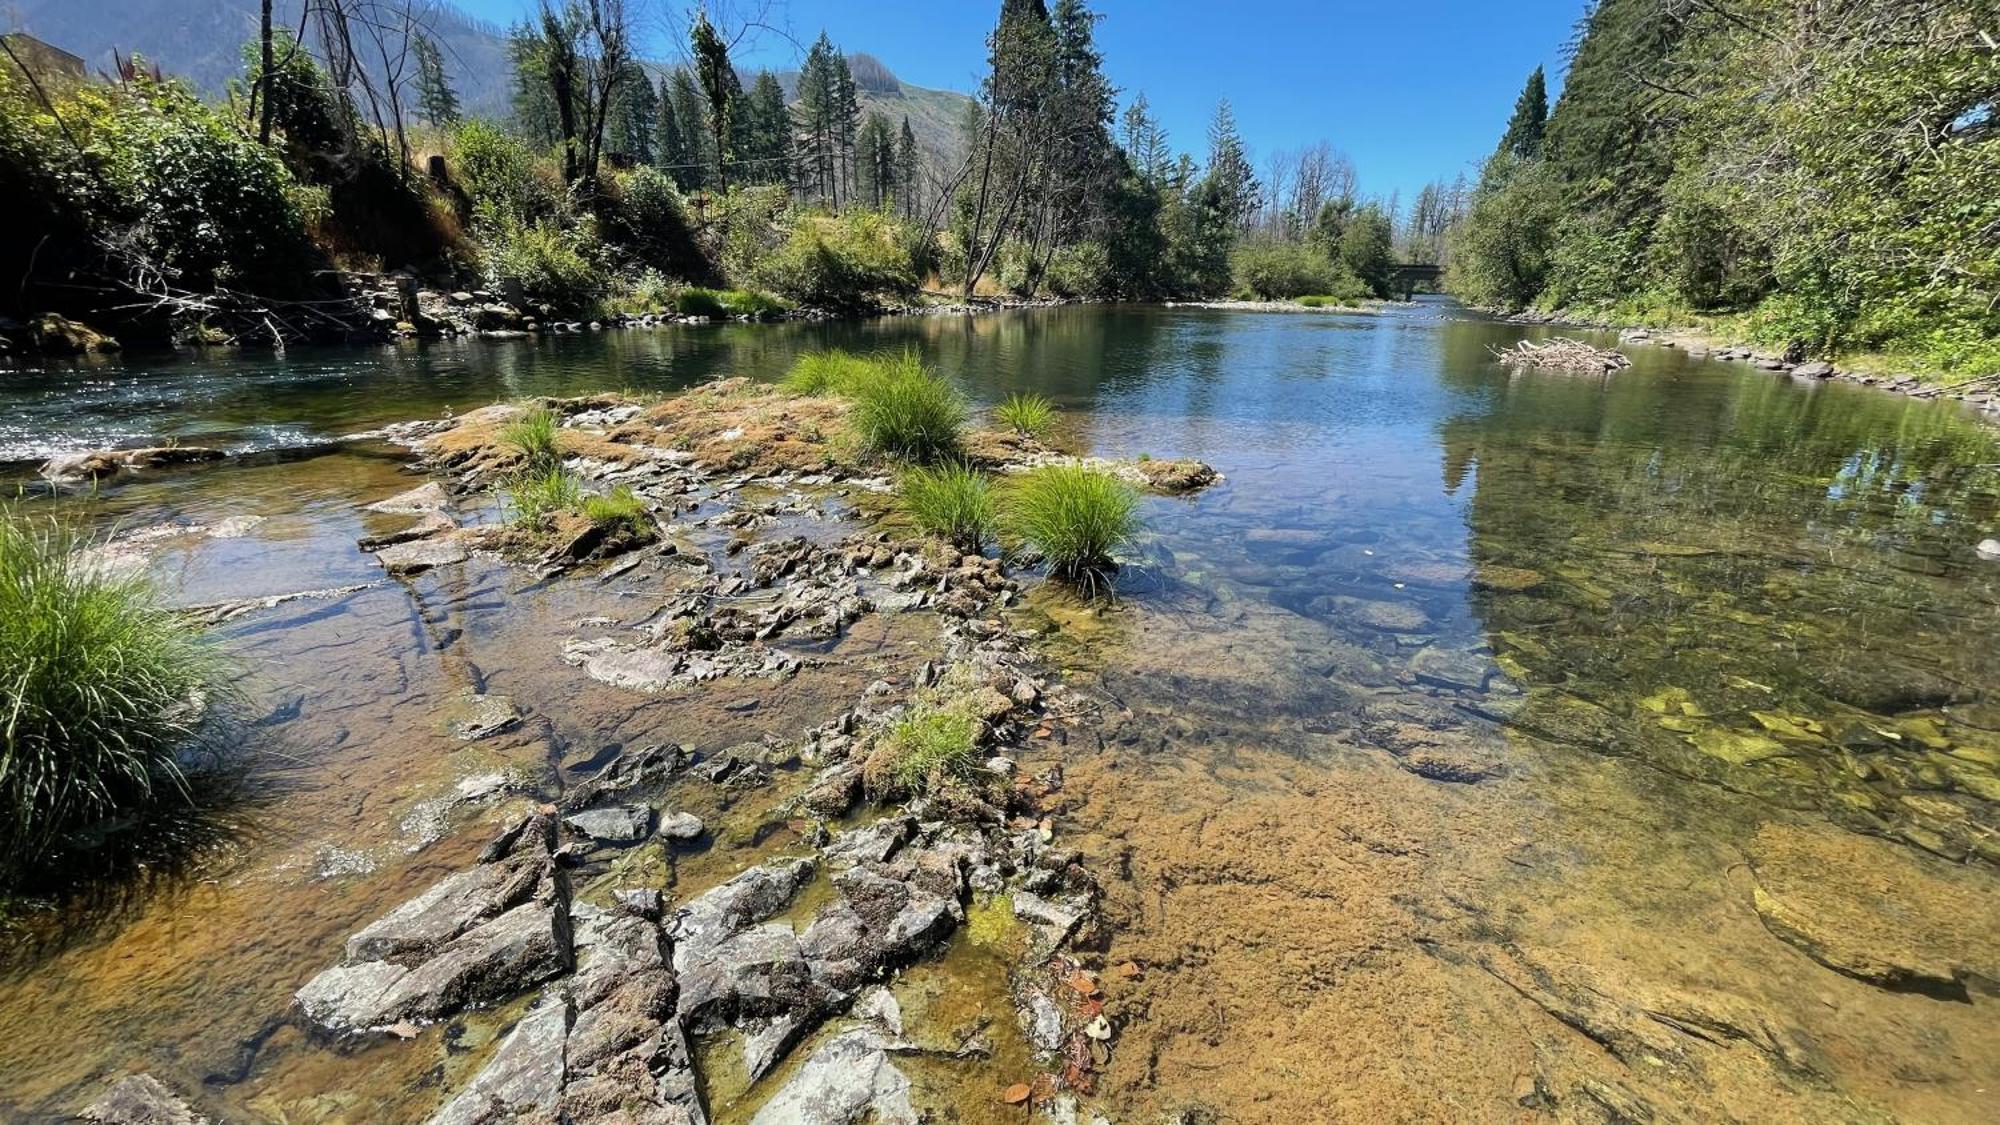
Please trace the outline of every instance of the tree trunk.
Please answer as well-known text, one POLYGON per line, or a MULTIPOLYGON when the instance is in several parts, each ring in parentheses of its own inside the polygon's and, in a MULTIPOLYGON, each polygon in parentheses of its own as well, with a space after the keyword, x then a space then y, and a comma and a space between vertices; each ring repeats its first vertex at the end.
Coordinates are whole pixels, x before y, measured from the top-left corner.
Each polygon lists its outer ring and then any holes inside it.
POLYGON ((260 7, 260 69, 259 80, 253 88, 252 95, 258 114, 258 138, 261 145, 269 145, 273 118, 272 98, 270 92, 274 62, 272 9, 274 0, 262 0, 260 7))

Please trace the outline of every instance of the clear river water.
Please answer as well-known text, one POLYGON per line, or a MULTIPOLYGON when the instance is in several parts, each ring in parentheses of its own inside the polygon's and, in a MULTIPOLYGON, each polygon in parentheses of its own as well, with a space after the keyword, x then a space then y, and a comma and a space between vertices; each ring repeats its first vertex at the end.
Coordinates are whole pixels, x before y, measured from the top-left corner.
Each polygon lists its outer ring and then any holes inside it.
MULTIPOLYGON (((1121 1030, 1091 1102, 1115 1121, 1755 1120, 1977 1122, 2000 1118, 2000 570, 1972 548, 2000 531, 2000 446, 1991 427, 1956 407, 1634 346, 1632 368, 1604 379, 1503 369, 1491 349, 1546 330, 1491 322, 1436 301, 1362 314, 1090 306, 841 324, 732 325, 265 354, 137 356, 0 375, 0 461, 16 462, 28 506, 62 505, 105 530, 263 518, 231 535, 183 534, 152 558, 152 574, 183 603, 356 585, 338 598, 290 602, 218 627, 245 676, 260 754, 243 797, 196 862, 158 867, 0 937, 0 1119, 55 1120, 125 1071, 151 1070, 227 1121, 419 1121, 468 1075, 510 1013, 482 1013, 410 1042, 328 1045, 287 1017, 291 991, 337 956, 343 936, 470 859, 493 825, 447 799, 460 778, 495 768, 564 777, 640 740, 726 745, 820 723, 917 644, 888 623, 856 626, 852 667, 792 685, 736 689, 759 705, 640 696, 590 681, 555 656, 573 623, 625 595, 594 584, 546 584, 482 561, 394 583, 354 543, 375 525, 359 506, 410 486, 406 455, 366 431, 521 396, 674 390, 728 374, 773 380, 812 347, 916 348, 979 405, 1033 390, 1062 407, 1061 447, 1108 456, 1199 457, 1224 479, 1193 498, 1154 498, 1109 607, 1035 589, 1015 616, 1043 631, 1042 655, 1101 708, 1097 722, 1041 752, 1067 772, 1057 838, 1082 850, 1104 885, 1110 960, 1146 966, 1106 993, 1121 1030), (49 500, 27 467, 53 452, 172 440, 245 454, 212 467, 142 476, 49 500), (506 695, 529 720, 501 737, 468 744, 451 730, 475 695, 506 695)), ((1013 1021, 977 950, 965 944, 913 973, 941 1014, 1013 1021)), ((714 883, 765 847, 757 798, 699 811, 725 827, 673 872, 677 892, 714 883)), ((1017 1120, 995 1071, 921 1063, 919 1087, 939 1120, 1017 1120)), ((723 1120, 755 1108, 753 1089, 709 1093, 723 1120)))

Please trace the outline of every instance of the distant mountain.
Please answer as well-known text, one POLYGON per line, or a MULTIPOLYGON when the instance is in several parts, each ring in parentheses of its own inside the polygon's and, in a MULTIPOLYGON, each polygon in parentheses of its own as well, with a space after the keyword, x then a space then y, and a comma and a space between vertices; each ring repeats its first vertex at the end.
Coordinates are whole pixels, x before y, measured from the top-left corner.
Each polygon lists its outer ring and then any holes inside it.
MULTIPOLYGON (((220 97, 230 80, 244 74, 243 47, 258 34, 259 0, 0 0, 0 30, 22 30, 84 58, 93 70, 109 73, 114 70, 113 54, 140 54, 167 72, 187 79, 207 95, 220 97)), ((471 17, 446 4, 436 4, 429 24, 465 113, 499 119, 509 112, 512 72, 507 53, 505 29, 471 17)), ((963 153, 962 124, 970 98, 956 92, 925 89, 901 83, 881 61, 859 52, 851 57, 863 108, 880 110, 896 125, 907 114, 920 146, 942 163, 954 165, 963 153)), ((298 19, 298 2, 280 0, 281 22, 298 19)), ((795 90, 796 71, 776 72, 789 97, 795 90)))

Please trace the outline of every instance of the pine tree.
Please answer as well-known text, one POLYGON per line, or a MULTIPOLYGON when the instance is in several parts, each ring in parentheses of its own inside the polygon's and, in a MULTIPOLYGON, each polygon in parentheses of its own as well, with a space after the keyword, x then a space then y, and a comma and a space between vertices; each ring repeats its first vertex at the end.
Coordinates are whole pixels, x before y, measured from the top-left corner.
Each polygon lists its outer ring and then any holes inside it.
POLYGON ((823 202, 838 206, 835 74, 836 50, 823 30, 809 50, 798 80, 798 129, 802 133, 800 183, 802 191, 809 190, 823 202))
POLYGON ((904 217, 914 218, 920 205, 919 193, 920 161, 916 140, 908 116, 904 115, 897 142, 896 159, 897 197, 904 217))
POLYGON ((673 116, 683 139, 682 158, 669 162, 682 167, 674 174, 684 191, 710 186, 713 161, 709 120, 704 99, 689 71, 685 67, 676 69, 672 77, 669 99, 673 116))
POLYGON ((878 112, 869 111, 857 133, 856 148, 857 181, 861 197, 877 210, 884 209, 897 192, 896 137, 886 117, 878 112))
POLYGON ((523 23, 514 26, 509 32, 508 49, 514 77, 514 89, 510 98, 514 129, 537 147, 546 149, 555 145, 560 137, 559 115, 548 83, 539 33, 531 24, 523 23))
POLYGON ((659 83, 657 97, 657 144, 655 150, 656 161, 684 191, 692 188, 697 180, 690 174, 698 170, 689 167, 697 162, 687 140, 687 134, 680 123, 674 95, 668 80, 663 78, 659 83))
POLYGON ((728 55, 728 47, 708 19, 705 10, 698 10, 690 35, 690 44, 702 90, 708 101, 708 131, 712 141, 710 155, 714 162, 713 178, 717 187, 726 191, 728 183, 728 167, 731 161, 730 143, 732 134, 730 120, 741 94, 740 82, 728 55))
POLYGON ((415 47, 418 67, 417 86, 417 111, 426 121, 435 126, 446 126, 457 122, 461 117, 458 99, 446 75, 440 50, 435 40, 427 36, 417 36, 415 47))
POLYGON ((1163 185, 1168 179, 1173 159, 1167 134, 1151 114, 1148 99, 1141 92, 1124 114, 1124 146, 1134 169, 1140 176, 1155 186, 1163 185))
POLYGON ((789 172, 791 131, 789 116, 782 87, 775 76, 767 70, 759 73, 743 103, 738 159, 741 169, 739 178, 747 182, 770 184, 787 183, 789 172))
POLYGON ((838 147, 842 176, 851 196, 854 192, 854 162, 857 137, 862 118, 858 100, 858 92, 849 63, 844 53, 837 53, 834 57, 832 71, 832 99, 835 142, 838 147))
POLYGON ((1518 99, 1499 146, 1499 151, 1520 158, 1532 158, 1540 156, 1549 110, 1543 69, 1538 66, 1529 77, 1518 99))
POLYGON ((1209 130, 1210 154, 1204 181, 1213 186, 1212 204, 1232 227, 1239 227, 1256 213, 1258 205, 1258 184, 1228 101, 1224 99, 1219 103, 1209 130))
POLYGON ((660 100, 650 79, 636 62, 627 66, 625 75, 619 86, 612 119, 612 135, 608 150, 641 164, 653 164, 656 158, 656 143, 659 132, 660 100))

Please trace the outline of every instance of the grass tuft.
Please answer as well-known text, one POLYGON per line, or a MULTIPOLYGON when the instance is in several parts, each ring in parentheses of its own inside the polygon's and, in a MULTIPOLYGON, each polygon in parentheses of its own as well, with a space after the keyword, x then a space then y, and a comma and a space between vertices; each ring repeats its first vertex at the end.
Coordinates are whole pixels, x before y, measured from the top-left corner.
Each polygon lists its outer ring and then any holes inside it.
POLYGON ((873 369, 847 392, 857 403, 852 418, 857 434, 870 451, 920 462, 933 461, 957 452, 967 412, 962 398, 949 383, 925 367, 913 351, 896 357, 870 361, 873 369))
POLYGON ((1080 466, 1054 465, 1029 471, 1010 489, 1004 511, 1005 529, 1043 554, 1055 576, 1091 584, 1117 567, 1111 553, 1132 540, 1139 529, 1137 492, 1128 485, 1110 474, 1080 466))
POLYGON ((917 704, 891 726, 883 737, 880 750, 886 760, 886 773, 899 787, 913 791, 932 791, 950 778, 968 773, 975 761, 982 724, 964 705, 917 704))
POLYGON ((995 528, 995 503, 987 479, 983 474, 961 463, 948 463, 935 468, 912 468, 903 474, 899 483, 903 501, 912 518, 922 530, 945 539, 962 550, 978 552, 995 528))
POLYGON ((1052 401, 1041 395, 1015 393, 994 409, 995 420, 1023 435, 1039 439, 1044 438, 1054 429, 1058 410, 1052 401))
POLYGON ((611 529, 622 528, 633 534, 643 536, 652 534, 655 529, 651 516, 643 502, 628 486, 619 485, 609 494, 593 494, 582 498, 581 509, 584 516, 600 528, 611 529))
POLYGON ((521 452, 523 460, 522 475, 542 476, 561 465, 561 457, 558 441, 559 420, 553 410, 543 406, 536 406, 529 409, 519 418, 507 424, 502 431, 502 439, 521 452))
POLYGON ((837 349, 800 355, 782 384, 791 393, 803 395, 848 395, 870 376, 875 369, 874 361, 837 349))
POLYGON ((579 507, 582 497, 577 478, 557 466, 538 473, 524 473, 516 477, 508 488, 508 498, 513 511, 512 522, 524 526, 537 524, 545 514, 579 507))
POLYGON ((35 868, 83 834, 171 803, 192 805, 188 770, 216 750, 208 717, 229 679, 225 662, 189 625, 161 606, 154 588, 145 579, 118 577, 77 552, 79 537, 54 520, 43 521, 0 508, 0 686, 0 844, 0 890, 21 883, 35 868))

